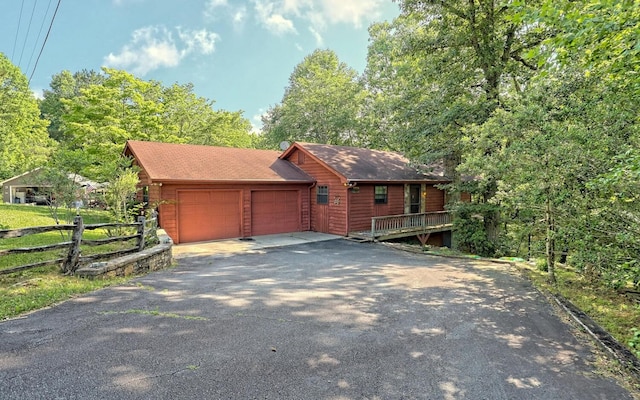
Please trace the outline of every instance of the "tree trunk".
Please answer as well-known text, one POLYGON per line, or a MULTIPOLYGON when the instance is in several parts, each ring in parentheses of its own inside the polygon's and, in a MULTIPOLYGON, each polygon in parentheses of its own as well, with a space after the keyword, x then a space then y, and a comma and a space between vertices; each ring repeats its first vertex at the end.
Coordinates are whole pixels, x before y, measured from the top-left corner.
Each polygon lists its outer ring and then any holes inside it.
POLYGON ((547 196, 545 213, 546 231, 546 249, 545 253, 548 271, 548 276, 549 282, 555 285, 556 283, 554 257, 555 253, 555 229, 551 205, 549 198, 547 196))
MULTIPOLYGON (((488 208, 484 214, 484 226, 487 238, 494 246, 496 248, 498 247, 499 227, 500 218, 500 214, 497 207, 493 208, 488 208)), ((483 194, 485 204, 488 204, 491 199, 496 195, 497 191, 497 183, 493 179, 483 194)))
MULTIPOLYGON (((444 167, 444 175, 452 180, 452 184, 453 190, 447 190, 446 195, 446 203, 448 206, 452 206, 460 202, 460 193, 457 189, 461 180, 457 168, 460 165, 461 157, 459 153, 453 151, 449 155, 445 157, 443 161, 444 167)), ((451 232, 451 248, 457 251, 458 246, 455 232, 451 232)))

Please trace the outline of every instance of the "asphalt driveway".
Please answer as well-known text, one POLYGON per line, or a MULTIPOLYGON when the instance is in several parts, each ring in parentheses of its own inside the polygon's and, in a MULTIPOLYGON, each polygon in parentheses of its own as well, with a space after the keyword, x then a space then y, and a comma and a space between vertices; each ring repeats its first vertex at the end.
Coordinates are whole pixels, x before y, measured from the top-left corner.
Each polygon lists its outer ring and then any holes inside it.
POLYGON ((593 368, 594 354, 573 336, 571 327, 556 316, 547 302, 508 266, 425 256, 397 251, 381 245, 334 240, 269 249, 227 257, 199 254, 181 258, 176 268, 141 277, 126 285, 105 289, 17 319, 0 323, 0 399, 632 399, 631 395, 612 380, 597 373, 593 368))

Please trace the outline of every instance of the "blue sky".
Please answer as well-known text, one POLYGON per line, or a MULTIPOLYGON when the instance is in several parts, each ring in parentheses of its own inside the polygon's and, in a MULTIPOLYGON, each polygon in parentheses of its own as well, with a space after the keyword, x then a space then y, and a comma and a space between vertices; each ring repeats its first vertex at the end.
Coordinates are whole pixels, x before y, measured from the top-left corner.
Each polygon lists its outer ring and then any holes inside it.
POLYGON ((124 69, 145 80, 154 79, 167 84, 193 82, 196 94, 216 101, 215 109, 244 110, 244 114, 255 126, 260 127, 260 116, 270 106, 280 102, 290 75, 296 64, 317 48, 333 49, 342 61, 360 72, 365 68, 368 39, 367 27, 373 22, 393 19, 399 12, 397 4, 389 0, 61 0, 50 34, 35 71, 34 66, 58 0, 0 0, 0 50, 29 77, 33 73, 31 87, 35 94, 48 87, 52 75, 64 70, 98 69, 102 66, 124 69))

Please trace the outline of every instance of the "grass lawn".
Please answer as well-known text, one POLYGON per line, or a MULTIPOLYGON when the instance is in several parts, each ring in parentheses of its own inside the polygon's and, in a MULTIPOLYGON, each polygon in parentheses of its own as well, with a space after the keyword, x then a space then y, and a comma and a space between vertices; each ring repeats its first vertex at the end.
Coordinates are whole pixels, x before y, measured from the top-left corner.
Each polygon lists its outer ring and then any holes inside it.
MULTIPOLYGON (((50 266, 0 276, 0 320, 16 316, 22 313, 41 308, 80 294, 125 281, 125 278, 112 278, 97 280, 91 280, 62 275, 58 266, 50 266)), ((44 206, 33 206, 0 204, 0 229, 13 229, 25 227, 55 225, 55 221, 50 215, 48 208, 44 206)), ((0 249, 37 246, 62 242, 69 240, 66 232, 48 232, 18 238, 0 239, 0 249)), ((0 269, 46 260, 64 257, 66 249, 32 254, 16 254, 0 256, 0 269)), ((80 210, 85 224, 108 222, 110 217, 105 212, 93 210, 80 210)), ((111 250, 123 244, 112 244, 98 248, 82 246, 83 255, 111 250)), ((84 232, 83 239, 97 239, 107 237, 105 230, 93 230, 84 232)))

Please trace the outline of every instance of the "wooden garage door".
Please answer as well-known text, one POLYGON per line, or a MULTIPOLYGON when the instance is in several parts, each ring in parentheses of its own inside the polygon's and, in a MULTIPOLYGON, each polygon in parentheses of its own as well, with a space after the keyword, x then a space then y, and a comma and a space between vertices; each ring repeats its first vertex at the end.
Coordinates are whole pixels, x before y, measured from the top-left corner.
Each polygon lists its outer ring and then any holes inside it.
POLYGON ((296 190, 286 190, 282 191, 252 191, 252 215, 251 219, 252 235, 260 235, 291 232, 295 232, 300 230, 300 219, 299 192, 296 190))
POLYGON ((241 236, 241 230, 240 191, 178 191, 178 227, 180 243, 237 237, 241 236))

